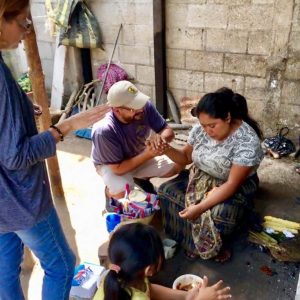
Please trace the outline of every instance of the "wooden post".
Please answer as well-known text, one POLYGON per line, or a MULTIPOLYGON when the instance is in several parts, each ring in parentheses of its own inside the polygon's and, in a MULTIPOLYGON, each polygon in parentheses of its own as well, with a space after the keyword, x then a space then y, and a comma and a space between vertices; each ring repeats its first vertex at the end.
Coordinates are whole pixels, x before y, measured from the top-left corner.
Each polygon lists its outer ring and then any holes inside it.
POLYGON ((165 0, 153 0, 153 19, 154 41, 154 55, 155 75, 156 97, 156 106, 157 110, 161 113, 164 118, 167 118, 167 93, 166 64, 166 56, 165 33, 165 0))
MULTIPOLYGON (((24 42, 29 68, 29 76, 32 84, 33 94, 33 98, 34 102, 42 107, 42 114, 40 117, 39 122, 41 131, 47 130, 51 124, 51 117, 49 109, 48 98, 45 87, 44 76, 43 72, 37 44, 35 31, 33 27, 31 31, 27 36, 24 42)), ((64 193, 62 185, 58 161, 56 156, 46 159, 53 198, 60 198, 64 199, 64 193)))

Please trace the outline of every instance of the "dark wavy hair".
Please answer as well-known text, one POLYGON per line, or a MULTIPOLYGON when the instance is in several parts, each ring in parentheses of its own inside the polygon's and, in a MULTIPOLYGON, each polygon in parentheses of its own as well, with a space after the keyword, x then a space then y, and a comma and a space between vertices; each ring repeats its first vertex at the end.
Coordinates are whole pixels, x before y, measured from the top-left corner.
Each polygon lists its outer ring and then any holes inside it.
POLYGON ((152 226, 146 225, 139 223, 130 224, 124 225, 115 232, 111 238, 108 249, 108 256, 111 263, 120 267, 120 271, 118 273, 112 270, 109 271, 104 281, 104 300, 131 300, 130 289, 131 283, 136 281, 143 280, 145 268, 148 266, 154 266, 158 270, 164 261, 164 252, 162 242, 158 233, 152 226))
POLYGON ((223 87, 212 93, 205 94, 200 100, 197 105, 191 110, 191 114, 195 117, 199 117, 199 113, 205 113, 209 115, 214 118, 219 118, 223 120, 227 119, 229 112, 232 119, 239 119, 244 121, 252 127, 255 131, 261 140, 263 137, 262 132, 258 123, 254 119, 250 117, 248 110, 247 102, 244 96, 233 92, 230 88, 223 87))

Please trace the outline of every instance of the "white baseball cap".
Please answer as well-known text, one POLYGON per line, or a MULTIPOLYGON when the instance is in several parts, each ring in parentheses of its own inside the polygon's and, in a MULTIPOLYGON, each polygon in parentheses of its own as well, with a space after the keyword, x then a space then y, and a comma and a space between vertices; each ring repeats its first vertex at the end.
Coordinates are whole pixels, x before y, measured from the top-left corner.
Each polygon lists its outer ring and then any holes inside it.
POLYGON ((131 82, 123 80, 125 81, 119 81, 112 85, 109 90, 108 93, 107 99, 108 101, 108 105, 112 107, 120 107, 122 106, 134 109, 139 109, 143 108, 146 104, 149 99, 150 101, 150 97, 144 94, 137 89, 135 85, 134 86, 131 82))

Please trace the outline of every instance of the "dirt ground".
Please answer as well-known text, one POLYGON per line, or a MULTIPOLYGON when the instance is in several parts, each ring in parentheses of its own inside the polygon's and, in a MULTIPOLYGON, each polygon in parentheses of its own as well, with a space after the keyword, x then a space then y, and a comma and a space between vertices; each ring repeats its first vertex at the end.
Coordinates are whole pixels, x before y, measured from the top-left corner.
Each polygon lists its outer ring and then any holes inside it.
MULTIPOLYGON (((105 203, 103 182, 96 173, 90 159, 91 141, 70 136, 64 142, 59 144, 57 152, 65 195, 66 201, 56 200, 55 203, 68 240, 77 257, 77 262, 86 262, 99 263, 98 256, 98 248, 108 237, 104 220, 101 214, 105 203)), ((231 261, 223 264, 210 261, 197 261, 191 262, 186 259, 180 249, 173 259, 168 260, 163 271, 155 277, 154 281, 170 286, 177 276, 187 273, 209 276, 211 282, 222 279, 232 287, 233 299, 267 300, 276 299, 280 300, 295 299, 299 273, 299 264, 277 262, 270 255, 247 243, 245 237, 241 236, 234 244, 234 254, 231 261), (265 265, 271 268, 274 272, 273 276, 268 276, 259 269, 265 265)), ((273 160, 269 158, 265 158, 259 170, 259 174, 261 182, 261 188, 256 200, 256 208, 260 215, 271 215, 300 222, 300 206, 295 199, 300 196, 300 177, 293 169, 295 163, 290 159, 273 160)), ((24 292, 28 300, 40 300, 43 271, 39 264, 33 257, 32 263, 26 254, 26 265, 22 268, 21 279, 24 292)), ((162 180, 152 180, 156 186, 160 184, 162 180)), ((300 294, 296 298, 296 300, 300 300, 300 294)))

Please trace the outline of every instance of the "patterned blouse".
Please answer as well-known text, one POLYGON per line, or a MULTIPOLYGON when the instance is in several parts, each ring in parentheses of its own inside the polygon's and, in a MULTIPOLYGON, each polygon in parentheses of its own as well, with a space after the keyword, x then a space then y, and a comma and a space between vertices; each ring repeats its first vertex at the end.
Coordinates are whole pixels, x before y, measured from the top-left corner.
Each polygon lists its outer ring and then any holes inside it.
POLYGON ((212 176, 219 179, 224 180, 228 179, 231 167, 233 164, 243 166, 249 166, 253 167, 252 175, 257 169, 263 158, 263 152, 259 138, 253 128, 243 121, 239 128, 237 129, 229 136, 225 140, 220 142, 208 136, 200 124, 194 126, 189 135, 188 143, 193 146, 192 159, 194 163, 198 168, 212 176))

